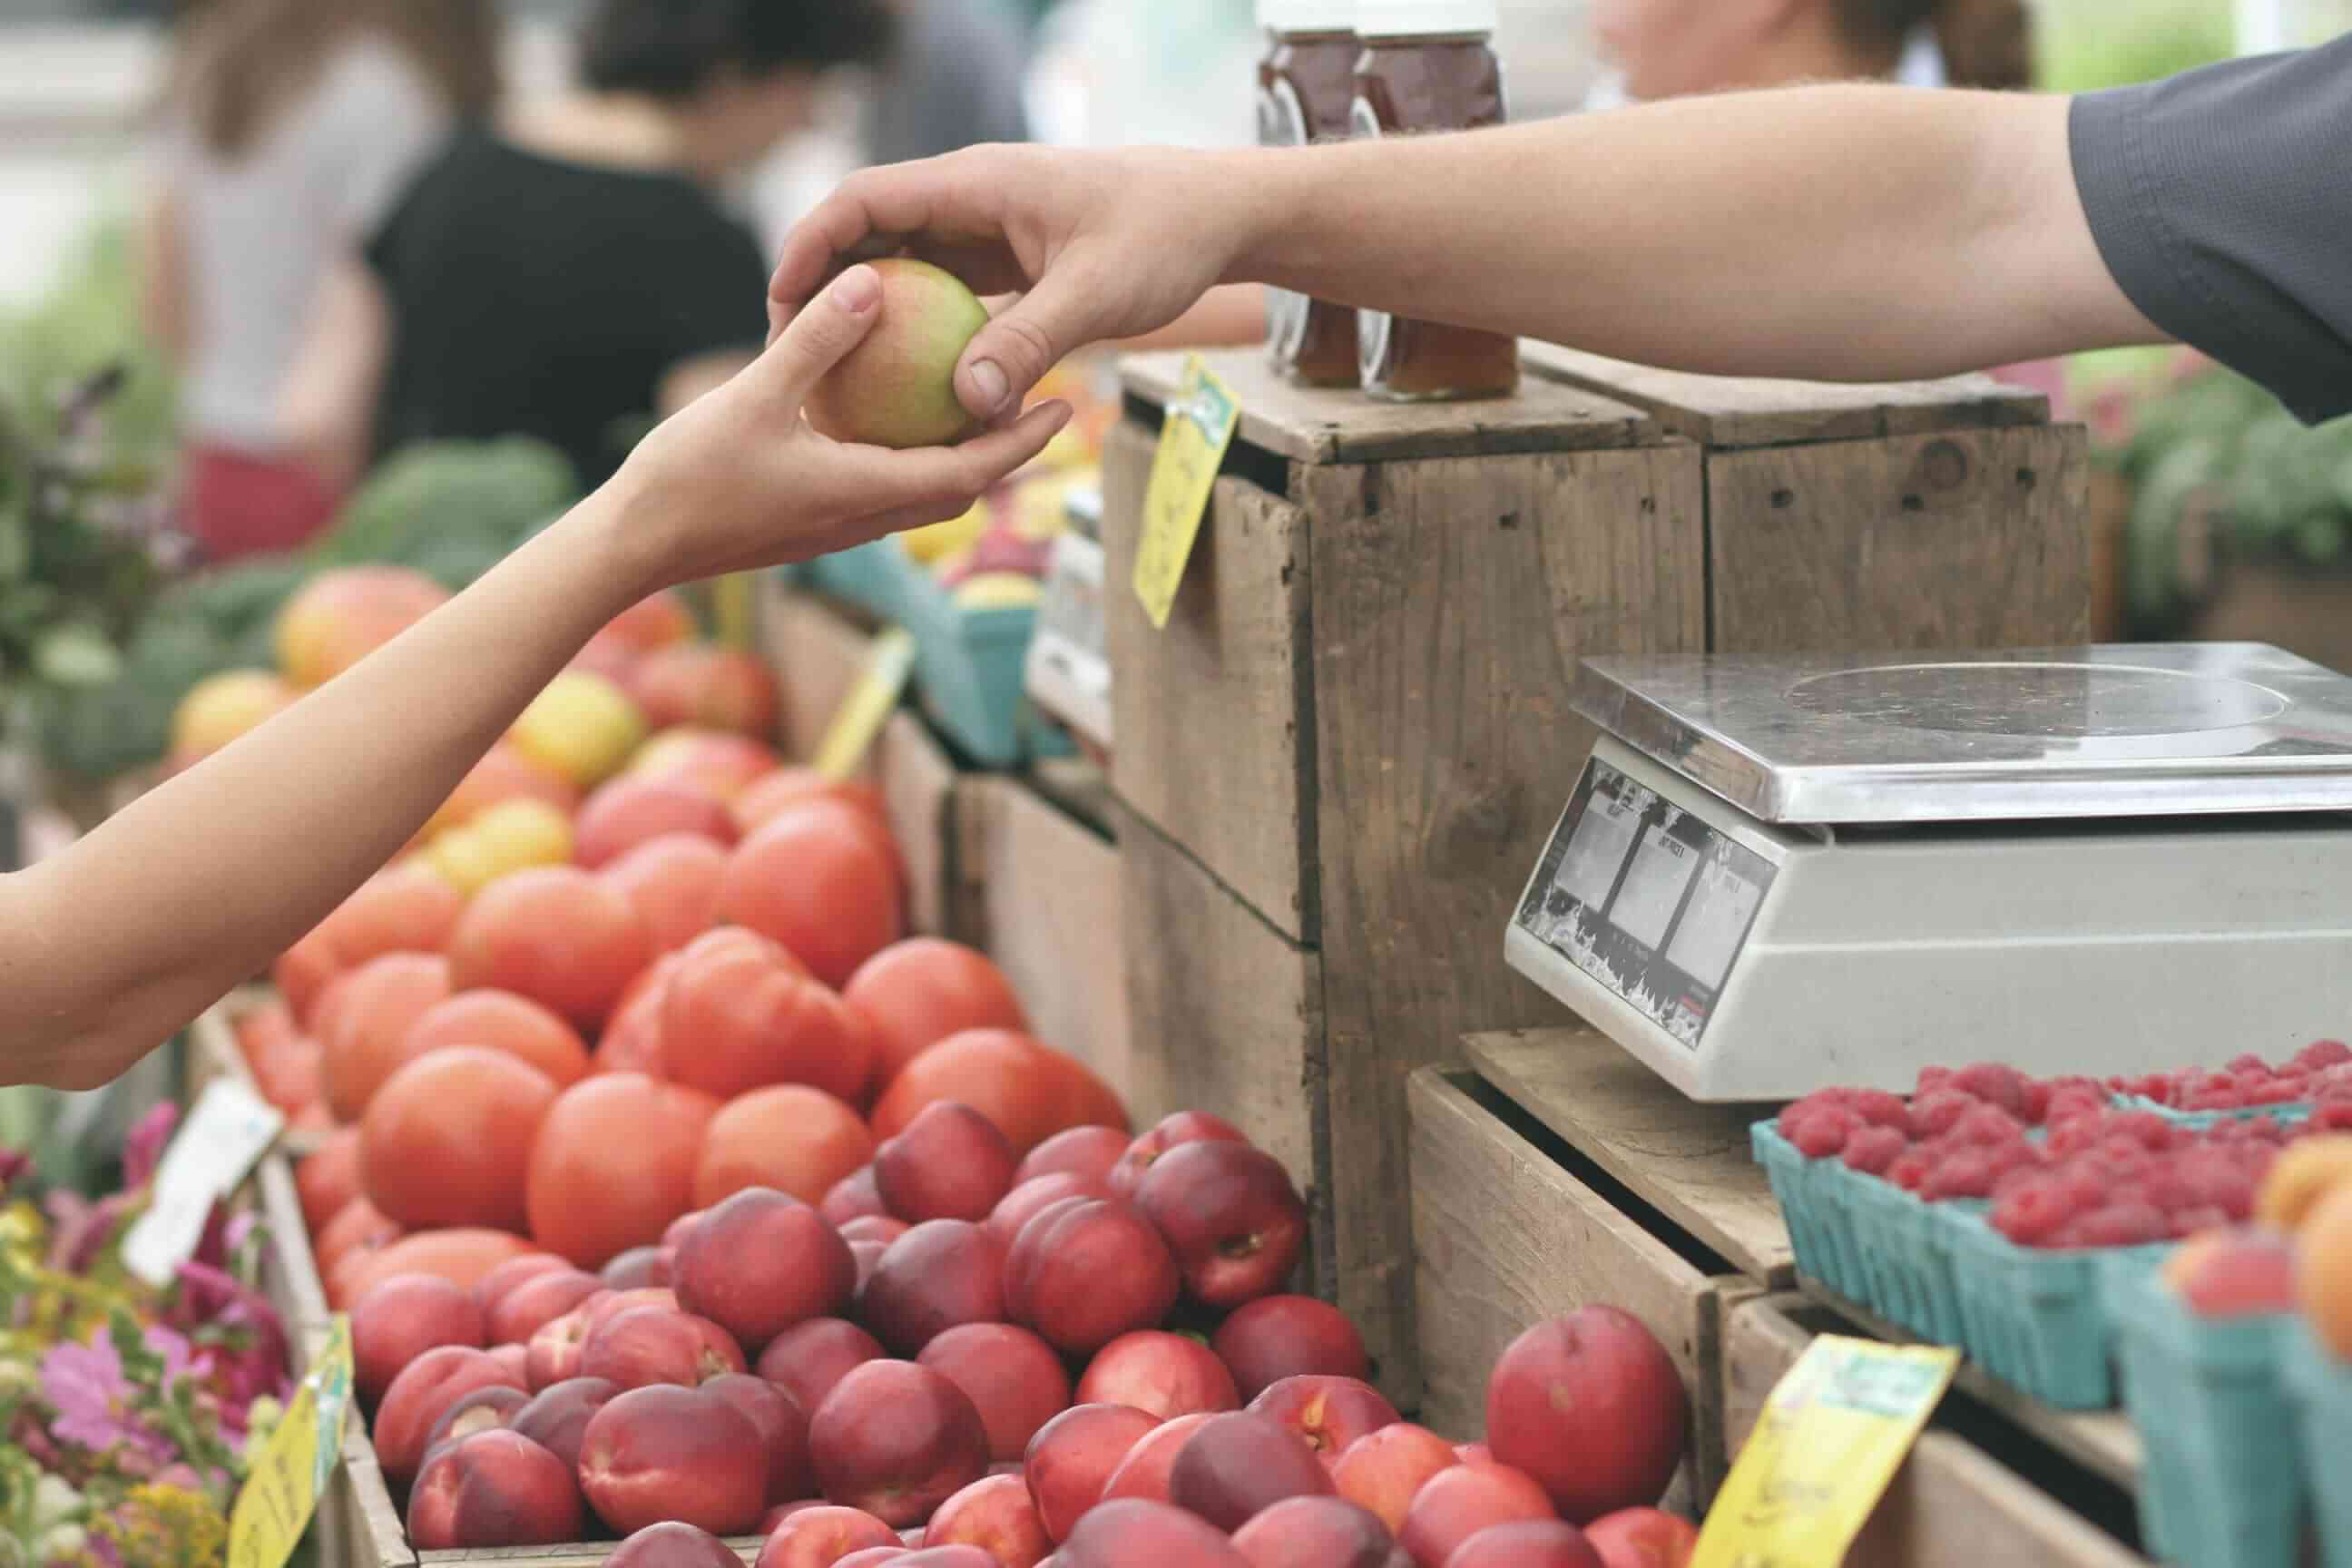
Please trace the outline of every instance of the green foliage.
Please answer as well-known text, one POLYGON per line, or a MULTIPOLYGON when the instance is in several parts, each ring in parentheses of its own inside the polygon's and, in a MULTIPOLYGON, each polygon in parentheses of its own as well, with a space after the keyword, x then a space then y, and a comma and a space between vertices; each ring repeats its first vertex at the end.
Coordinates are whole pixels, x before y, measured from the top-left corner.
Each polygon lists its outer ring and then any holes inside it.
POLYGON ((2229 0, 2135 0, 2127 20, 2118 17, 2114 0, 2089 0, 2085 3, 2043 6, 2036 43, 2042 89, 2063 93, 2083 92, 2158 79, 2232 56, 2234 20, 2229 0))
POLYGON ((454 591, 465 586, 580 499, 580 479, 562 452, 532 439, 515 437, 492 442, 419 447, 387 462, 347 501, 331 531, 309 552, 315 568, 391 562, 424 572, 454 591))

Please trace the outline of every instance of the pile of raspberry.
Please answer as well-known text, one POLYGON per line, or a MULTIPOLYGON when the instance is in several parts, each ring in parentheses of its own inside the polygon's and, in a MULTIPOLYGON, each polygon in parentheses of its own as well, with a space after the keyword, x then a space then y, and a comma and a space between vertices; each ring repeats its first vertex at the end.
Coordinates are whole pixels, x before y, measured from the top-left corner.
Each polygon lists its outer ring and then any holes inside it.
POLYGON ((2331 1109, 2336 1129, 2352 1129, 2352 1047, 2336 1039, 2314 1042, 2283 1066, 2273 1067, 2253 1054, 2239 1056, 2219 1070, 2195 1069, 2107 1080, 2116 1093, 2134 1095, 2183 1112, 2241 1112, 2268 1107, 2306 1103, 2331 1109))
POLYGON ((2110 1088, 2088 1078, 2033 1079, 1995 1063, 1958 1069, 1925 1068, 1910 1101, 1885 1091, 1835 1089, 1811 1094, 1785 1109, 1777 1123, 1781 1135, 1811 1159, 1836 1158, 1858 1173, 1884 1179, 1928 1201, 1990 1200, 1990 1223, 2018 1245, 2051 1249, 2084 1249, 2162 1242, 2249 1219, 2259 1183, 2282 1147, 2305 1128, 2285 1129, 2268 1117, 2226 1121, 2202 1132, 2177 1125, 2154 1112, 2116 1110, 2110 1088))

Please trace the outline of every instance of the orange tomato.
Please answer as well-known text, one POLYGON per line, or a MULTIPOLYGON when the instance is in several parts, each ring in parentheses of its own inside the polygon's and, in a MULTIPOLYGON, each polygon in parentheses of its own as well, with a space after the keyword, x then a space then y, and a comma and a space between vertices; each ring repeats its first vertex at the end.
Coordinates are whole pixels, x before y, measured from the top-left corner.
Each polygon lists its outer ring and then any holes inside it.
POLYGON ((340 1122, 357 1122, 378 1087, 408 1058, 407 1036, 420 1016, 451 994, 450 965, 438 955, 397 952, 372 960, 338 984, 320 1014, 325 1098, 340 1122))
POLYGON ((692 784, 724 800, 730 800, 750 784, 782 764, 772 748, 748 737, 716 730, 677 728, 658 732, 633 758, 627 771, 639 775, 673 779, 692 784))
POLYGON ((359 1129, 346 1126, 333 1132, 295 1167, 296 1186, 307 1228, 316 1237, 360 1192, 359 1129))
POLYGON ((566 1021, 536 1002, 509 993, 485 989, 459 993, 428 1009, 414 1025, 404 1044, 409 1058, 447 1047, 478 1047, 502 1051, 532 1066, 562 1089, 586 1076, 589 1068, 588 1047, 566 1021))
POLYGON ((873 1053, 869 1028, 839 996, 814 979, 780 945, 739 928, 719 928, 686 947, 666 989, 660 1026, 665 1077, 724 1100, 776 1083, 813 1085, 845 1101, 861 1097, 871 1072, 873 1053))
POLYGON ((943 940, 919 937, 903 941, 883 950, 859 968, 844 993, 845 1000, 872 1026, 877 1050, 876 1084, 885 1089, 905 1066, 928 1047, 968 1028, 1001 1028, 1027 1033, 1029 1023, 1009 980, 989 958, 968 946, 943 940))
POLYGON ((706 837, 686 834, 669 834, 646 842, 604 867, 598 874, 604 882, 622 893, 646 923, 656 951, 666 953, 680 949, 709 928, 717 889, 728 859, 728 849, 706 837))
POLYGON ((427 1050, 391 1075, 370 1103, 362 1128, 362 1190, 381 1212, 413 1230, 474 1226, 519 1232, 527 1222, 523 1194, 532 1142, 559 1090, 555 1081, 525 1060, 494 1048, 458 1046, 427 1050))
POLYGON ((313 1237, 312 1252, 321 1275, 331 1272, 345 1258, 358 1252, 372 1252, 390 1244, 404 1234, 404 1229, 378 1210, 363 1195, 352 1198, 313 1237))
POLYGON ((887 806, 878 788, 861 781, 835 781, 810 768, 785 767, 775 770, 747 786, 730 805, 740 834, 748 837, 788 808, 814 800, 833 800, 864 812, 887 843, 890 837, 887 806))
POLYGON ((487 887, 466 910, 449 941, 451 980, 457 990, 486 988, 508 991, 541 1003, 583 1029, 600 1026, 623 992, 652 957, 651 937, 625 896, 575 867, 546 866, 514 873, 487 887))
POLYGON ((632 669, 627 689, 657 729, 693 725, 762 738, 773 735, 778 724, 779 697, 774 679, 763 662, 749 652, 710 644, 677 644, 646 654, 632 669))
POLYGON ((1054 1134, 1077 1126, 1098 1125, 1131 1131, 1129 1116, 1115 1093, 1081 1063, 1017 1031, 979 1028, 961 1033, 927 1049, 903 1068, 876 1107, 871 1122, 877 1138, 895 1137, 924 1107, 940 1100, 962 1102, 988 1116, 1022 1154, 1054 1134))
POLYGON ((370 1254, 347 1259, 336 1271, 329 1291, 331 1307, 341 1310, 362 1299, 374 1285, 399 1274, 424 1274, 438 1277, 468 1290, 497 1266, 536 1250, 525 1237, 492 1229, 463 1227, 412 1233, 370 1254))
POLYGON ((463 899, 445 880, 421 868, 399 866, 378 872, 276 962, 271 974, 297 1022, 315 1031, 320 1027, 317 1011, 328 989, 339 976, 385 954, 395 952, 440 953, 463 907, 463 899))
POLYGON ((816 1205, 833 1185, 873 1159, 875 1142, 863 1119, 847 1104, 821 1090, 799 1085, 782 1085, 753 1090, 727 1102, 710 1121, 695 1171, 691 1203, 696 1209, 709 1208, 740 1190, 767 1186, 816 1205))
POLYGON ((539 800, 570 816, 581 807, 581 795, 577 788, 557 772, 531 759, 508 742, 500 742, 489 749, 427 823, 418 837, 427 841, 448 829, 466 825, 492 806, 515 799, 539 800))
POLYGON ((631 1072, 593 1076, 562 1093, 541 1123, 528 1168, 526 1202, 531 1234, 543 1249, 560 1254, 583 1268, 596 1268, 625 1249, 657 1244, 666 1227, 690 1208, 695 1168, 706 1130, 719 1106, 717 1100, 696 1090, 631 1072))
POLYGON ((789 807, 737 847, 721 879, 712 918, 720 922, 742 925, 782 943, 829 986, 844 986, 863 963, 896 940, 903 931, 902 871, 894 848, 876 838, 856 809, 827 800, 789 807))
POLYGON ((698 785, 681 780, 625 774, 597 787, 575 819, 573 860, 592 869, 607 866, 645 844, 671 835, 690 835, 730 847, 740 835, 728 805, 698 785))

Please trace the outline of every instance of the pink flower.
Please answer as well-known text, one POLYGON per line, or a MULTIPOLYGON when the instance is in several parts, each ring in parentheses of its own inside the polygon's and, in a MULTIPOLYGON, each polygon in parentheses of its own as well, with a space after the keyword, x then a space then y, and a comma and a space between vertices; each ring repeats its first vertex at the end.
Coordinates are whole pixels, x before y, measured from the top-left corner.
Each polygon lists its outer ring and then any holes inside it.
POLYGON ((101 1455, 126 1447, 134 1455, 169 1458, 169 1445, 138 1423, 132 1390, 125 1379, 121 1360, 106 1330, 100 1328, 88 1344, 62 1343, 52 1348, 42 1360, 41 1373, 44 1401, 57 1413, 50 1433, 58 1439, 101 1455))
POLYGON ((152 1177, 178 1121, 178 1106, 167 1100, 158 1104, 128 1132, 123 1153, 123 1178, 126 1188, 143 1188, 152 1177))
POLYGON ((193 1261, 180 1268, 168 1319, 206 1346, 209 1383, 222 1400, 224 1422, 242 1431, 246 1407, 257 1396, 283 1397, 288 1388, 289 1337, 278 1313, 267 1299, 217 1268, 193 1261))
POLYGON ((32 1164, 31 1157, 22 1151, 8 1147, 0 1147, 0 1194, 4 1194, 10 1186, 28 1171, 32 1164))

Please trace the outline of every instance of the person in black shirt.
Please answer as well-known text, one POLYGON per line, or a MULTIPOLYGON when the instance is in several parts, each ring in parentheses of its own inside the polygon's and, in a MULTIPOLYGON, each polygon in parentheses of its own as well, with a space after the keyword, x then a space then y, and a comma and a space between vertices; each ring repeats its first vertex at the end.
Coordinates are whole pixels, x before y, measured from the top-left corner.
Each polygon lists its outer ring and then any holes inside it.
POLYGON ((417 443, 528 434, 562 449, 592 488, 610 476, 643 428, 728 377, 762 346, 766 262, 752 235, 722 209, 711 193, 808 121, 814 84, 828 68, 874 58, 887 41, 885 11, 870 0, 603 0, 582 35, 580 89, 500 124, 466 131, 417 179, 365 249, 366 277, 350 279, 346 310, 318 328, 316 366, 322 404, 373 409, 371 449, 377 461, 417 443), (373 398, 352 395, 353 385, 373 384, 373 398))

